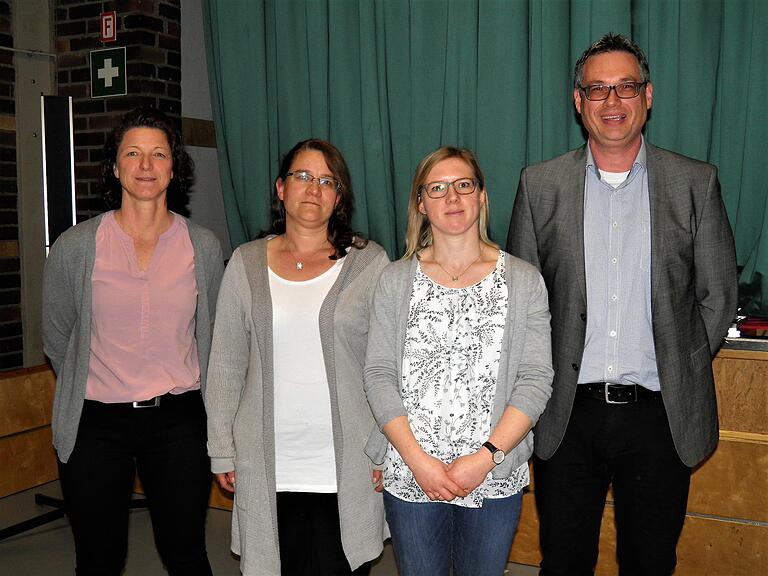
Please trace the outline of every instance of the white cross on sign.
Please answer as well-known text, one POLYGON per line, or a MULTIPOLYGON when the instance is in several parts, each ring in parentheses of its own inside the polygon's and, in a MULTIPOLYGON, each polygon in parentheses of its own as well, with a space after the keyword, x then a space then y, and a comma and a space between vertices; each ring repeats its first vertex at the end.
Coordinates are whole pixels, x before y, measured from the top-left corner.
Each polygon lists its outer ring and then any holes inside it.
POLYGON ((125 47, 113 48, 90 51, 91 98, 100 98, 127 95, 127 74, 126 51, 125 47))
POLYGON ((119 68, 112 66, 112 60, 108 57, 104 62, 104 67, 98 70, 97 74, 99 79, 103 79, 106 87, 111 87, 113 78, 119 76, 119 68))

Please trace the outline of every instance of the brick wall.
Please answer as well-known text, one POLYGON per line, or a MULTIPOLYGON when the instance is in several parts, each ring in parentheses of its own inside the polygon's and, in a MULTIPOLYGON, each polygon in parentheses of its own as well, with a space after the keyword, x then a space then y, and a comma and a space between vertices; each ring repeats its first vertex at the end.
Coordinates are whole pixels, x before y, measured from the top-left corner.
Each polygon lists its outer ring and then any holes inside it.
MULTIPOLYGON (((54 0, 54 19, 57 59, 58 95, 73 96, 76 188, 78 220, 83 220, 106 210, 98 185, 99 164, 107 134, 126 111, 143 104, 154 105, 180 121, 181 111, 181 0, 120 0, 110 1, 54 0), (98 99, 90 99, 89 51, 95 48, 126 46, 128 79, 126 96, 98 99), (102 46, 99 40, 100 12, 117 11, 117 42, 102 46)), ((23 364, 23 349, 20 302, 21 284, 20 271, 16 163, 15 81, 14 54, 10 51, 0 50, 0 370, 16 368, 23 364)), ((11 10, 14 0, 0 0, 0 46, 13 47, 11 10)))
POLYGON ((103 145, 110 130, 125 112, 139 105, 154 105, 180 121, 181 111, 181 58, 180 54, 181 14, 181 0, 124 0, 110 1, 56 0, 55 13, 58 95, 73 96, 76 188, 78 220, 86 219, 104 211, 106 207, 100 195, 98 177, 103 145), (89 51, 97 49, 126 46, 127 68, 127 96, 94 99, 90 97, 89 51), (117 41, 103 46, 99 40, 100 13, 112 10, 117 11, 117 41))
MULTIPOLYGON (((20 275, 18 218, 17 205, 18 196, 16 170, 16 141, 14 89, 15 74, 13 55, 12 51, 0 50, 0 370, 22 366, 22 333, 20 303, 21 280, 20 275)), ((0 46, 13 47, 11 19, 11 0, 0 0, 0 46)))

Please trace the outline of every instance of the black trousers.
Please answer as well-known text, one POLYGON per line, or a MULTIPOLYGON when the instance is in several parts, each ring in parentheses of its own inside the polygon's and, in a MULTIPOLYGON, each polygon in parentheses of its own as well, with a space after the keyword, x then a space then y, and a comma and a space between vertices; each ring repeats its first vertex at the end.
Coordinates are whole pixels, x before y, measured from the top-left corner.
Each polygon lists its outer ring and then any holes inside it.
POLYGON ((74 535, 78 576, 118 576, 124 567, 127 551, 129 506, 136 469, 146 492, 157 548, 170 575, 208 576, 212 573, 207 557, 204 531, 208 497, 211 485, 210 464, 206 452, 206 419, 200 391, 195 391, 175 396, 169 394, 162 397, 160 407, 134 408, 125 404, 108 404, 85 400, 75 447, 67 463, 59 463, 61 483, 67 511, 74 535))
POLYGON ((342 547, 337 496, 333 493, 277 492, 277 502, 278 531, 280 551, 281 573, 286 576, 365 576, 369 574, 372 565, 368 561, 352 572, 342 547))
POLYGON ((555 454, 548 460, 534 459, 534 489, 540 521, 540 538, 543 557, 540 576, 573 576, 592 575, 597 560, 601 520, 609 484, 613 486, 617 540, 617 554, 621 576, 648 575, 671 575, 676 564, 676 547, 685 516, 691 470, 681 462, 674 447, 662 399, 641 399, 636 403, 618 405, 577 395, 564 439, 555 454))

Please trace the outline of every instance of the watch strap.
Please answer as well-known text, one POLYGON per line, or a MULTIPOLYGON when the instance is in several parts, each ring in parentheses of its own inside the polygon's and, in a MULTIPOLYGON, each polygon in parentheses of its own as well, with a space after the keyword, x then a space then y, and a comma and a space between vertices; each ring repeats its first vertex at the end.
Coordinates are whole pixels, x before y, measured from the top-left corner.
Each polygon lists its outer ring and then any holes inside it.
POLYGON ((482 444, 482 446, 489 450, 492 456, 493 462, 497 465, 502 463, 506 455, 505 453, 489 441, 487 441, 482 444))

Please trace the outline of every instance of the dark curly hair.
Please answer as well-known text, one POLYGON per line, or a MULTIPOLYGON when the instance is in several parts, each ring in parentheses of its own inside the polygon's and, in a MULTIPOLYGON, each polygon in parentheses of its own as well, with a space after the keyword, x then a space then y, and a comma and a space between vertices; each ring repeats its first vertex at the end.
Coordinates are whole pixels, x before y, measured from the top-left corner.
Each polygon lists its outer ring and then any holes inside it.
POLYGON ((194 181, 194 163, 183 146, 181 134, 175 122, 162 112, 153 107, 144 106, 133 109, 124 115, 120 124, 114 128, 106 142, 101 168, 101 189, 103 198, 110 209, 120 208, 122 193, 121 182, 113 175, 119 147, 126 132, 134 128, 152 128, 161 130, 165 135, 172 153, 173 169, 173 177, 168 187, 166 195, 169 210, 188 217, 188 193, 194 181))
MULTIPOLYGON (((276 181, 280 180, 284 181, 291 168, 293 162, 297 155, 303 151, 314 150, 321 152, 334 178, 341 184, 337 193, 339 200, 336 205, 328 223, 328 240, 334 246, 335 254, 328 258, 335 260, 344 257, 347 249, 351 246, 359 249, 365 247, 367 240, 360 234, 351 229, 351 218, 354 202, 351 178, 347 164, 339 150, 329 142, 319 139, 308 139, 297 143, 282 159, 276 181)), ((284 205, 275 192, 273 199, 273 217, 270 234, 284 234, 286 226, 284 205)))

